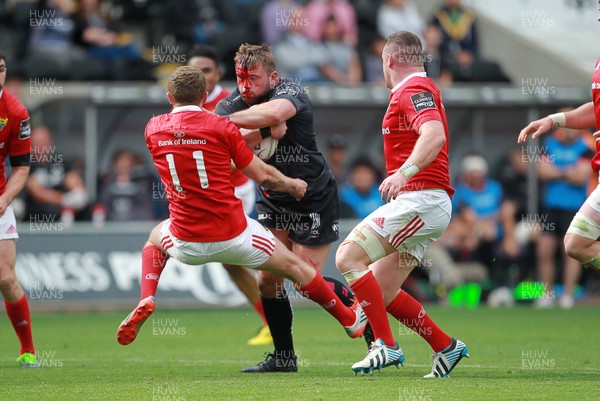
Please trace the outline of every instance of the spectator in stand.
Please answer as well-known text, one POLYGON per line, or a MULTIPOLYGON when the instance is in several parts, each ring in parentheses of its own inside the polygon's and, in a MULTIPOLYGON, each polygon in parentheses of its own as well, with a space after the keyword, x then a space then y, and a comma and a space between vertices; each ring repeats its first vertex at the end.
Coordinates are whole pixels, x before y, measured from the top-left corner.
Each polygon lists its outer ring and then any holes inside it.
POLYGON ((346 177, 347 146, 347 140, 342 134, 335 134, 330 136, 327 142, 328 147, 327 159, 338 186, 339 189, 345 181, 346 177))
POLYGON ((473 10, 463 7, 460 0, 445 0, 445 4, 434 13, 431 23, 439 27, 442 33, 442 41, 440 47, 442 60, 452 75, 454 81, 482 82, 505 82, 510 81, 496 62, 480 59, 478 52, 478 38, 476 26, 476 15, 473 10))
POLYGON ((383 71, 381 54, 385 45, 386 39, 377 34, 373 34, 370 43, 368 51, 363 56, 364 74, 364 78, 366 82, 382 85, 385 85, 383 71))
POLYGON ((502 249, 506 256, 513 259, 518 256, 522 249, 520 249, 530 241, 534 239, 537 234, 527 226, 526 221, 521 221, 528 215, 527 204, 529 196, 528 185, 528 173, 529 165, 525 156, 522 148, 516 148, 509 151, 501 163, 497 178, 503 189, 504 198, 501 207, 501 217, 505 227, 502 245, 502 249))
POLYGON ((79 220, 86 217, 85 213, 88 200, 84 183, 79 171, 64 162, 63 155, 56 152, 50 131, 47 126, 38 126, 32 130, 31 139, 31 166, 30 175, 26 184, 27 195, 26 200, 26 215, 30 219, 34 216, 38 217, 43 216, 49 219, 62 219, 63 223, 68 226, 76 216, 79 220))
POLYGON ((356 45, 358 38, 358 32, 356 14, 352 5, 346 0, 312 0, 305 6, 305 15, 308 21, 309 29, 307 29, 306 34, 312 41, 319 41, 323 40, 325 24, 330 15, 333 15, 341 26, 343 39, 348 45, 356 45))
POLYGON ((326 60, 326 56, 321 45, 310 40, 306 35, 307 28, 312 28, 312 25, 309 26, 302 9, 296 9, 291 12, 300 17, 295 17, 294 23, 290 23, 286 32, 282 39, 273 46, 273 51, 274 55, 277 60, 277 72, 282 76, 291 79, 296 79, 306 82, 313 82, 322 80, 323 78, 319 69, 320 65, 324 64, 326 60))
POLYGON ((452 75, 448 70, 444 59, 440 50, 440 46, 442 42, 442 34, 438 26, 430 24, 424 29, 423 36, 425 51, 425 69, 428 76, 442 86, 448 86, 452 84, 452 75))
POLYGON ((452 199, 453 217, 446 231, 439 240, 441 244, 449 248, 458 261, 479 260, 490 269, 493 263, 495 243, 502 239, 502 228, 500 218, 500 210, 503 197, 503 192, 499 183, 487 177, 488 169, 488 163, 483 156, 473 154, 465 157, 462 162, 460 182, 456 187, 456 191, 452 199))
POLYGON ((425 22, 419 13, 417 8, 412 0, 384 0, 379 7, 377 14, 377 28, 378 32, 382 37, 386 38, 393 33, 400 31, 409 31, 416 34, 423 40, 421 35, 425 28, 425 22))
MULTIPOLYGON (((563 128, 559 128, 544 143, 545 157, 537 164, 538 178, 545 183, 542 199, 542 213, 540 218, 533 222, 540 227, 541 233, 538 239, 536 252, 537 258, 537 270, 539 278, 544 285, 545 295, 534 302, 538 308, 549 308, 554 306, 554 285, 557 247, 560 243, 561 253, 563 260, 563 277, 564 291, 559 300, 559 306, 564 309, 569 309, 573 307, 574 301, 573 293, 581 275, 581 263, 567 255, 562 245, 564 236, 572 219, 587 196, 587 186, 592 174, 590 162, 595 154, 583 138, 584 131, 563 128)), ((560 112, 565 112, 572 109, 564 109, 560 112)))
POLYGON ((75 44, 75 34, 76 26, 73 17, 73 12, 76 8, 72 0, 40 0, 31 12, 33 16, 30 20, 30 31, 28 45, 28 52, 29 56, 35 56, 41 58, 47 58, 52 60, 62 68, 67 69, 72 61, 85 59, 85 51, 75 44))
POLYGON ((268 44, 273 45, 283 38, 287 30, 287 27, 301 21, 296 21, 299 12, 300 6, 295 0, 271 0, 266 3, 261 12, 261 27, 263 39, 263 42, 268 44))
POLYGON ((432 20, 432 24, 438 26, 442 33, 442 42, 440 48, 442 55, 461 62, 472 61, 478 54, 478 37, 476 27, 476 16, 473 10, 463 7, 460 0, 445 0, 443 5, 435 12, 432 20))
POLYGON ((121 59, 134 60, 138 60, 141 58, 140 53, 136 47, 132 44, 132 35, 127 33, 118 33, 111 24, 108 17, 100 10, 100 0, 78 0, 78 9, 74 17, 76 25, 75 42, 86 48, 88 56, 111 63, 121 59))
POLYGON ((99 203, 94 211, 94 217, 103 212, 107 221, 142 221, 155 219, 152 202, 153 196, 153 178, 145 166, 137 164, 134 154, 127 150, 119 150, 113 156, 110 171, 102 181, 99 192, 99 203))
POLYGON ((168 2, 168 6, 164 8, 164 12, 162 16, 164 19, 165 29, 168 34, 174 35, 176 40, 187 43, 213 45, 217 36, 229 29, 233 28, 235 24, 240 22, 240 18, 238 10, 230 1, 216 0, 178 0, 168 2))
POLYGON ((320 71, 324 78, 337 84, 348 86, 355 86, 361 83, 362 79, 362 69, 358 53, 355 47, 343 41, 343 33, 340 25, 334 16, 330 15, 325 23, 325 27, 323 31, 323 39, 322 43, 326 61, 319 66, 320 71))
POLYGON ((339 209, 342 211, 350 210, 353 214, 340 217, 363 219, 380 206, 384 204, 379 193, 379 184, 381 180, 381 173, 369 159, 362 158, 355 161, 351 167, 348 180, 346 184, 342 186, 340 193, 340 203, 345 205, 339 209))

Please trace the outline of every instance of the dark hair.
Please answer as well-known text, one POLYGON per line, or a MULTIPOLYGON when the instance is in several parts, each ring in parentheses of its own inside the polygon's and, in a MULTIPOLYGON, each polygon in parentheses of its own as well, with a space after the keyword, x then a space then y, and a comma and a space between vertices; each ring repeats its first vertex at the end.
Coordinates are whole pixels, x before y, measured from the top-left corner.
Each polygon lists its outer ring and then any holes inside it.
POLYGON ((359 157, 352 162, 350 166, 351 171, 357 168, 362 167, 370 169, 375 175, 377 181, 381 180, 382 173, 381 171, 375 164, 372 160, 366 157, 359 157))
POLYGON ((0 60, 2 60, 6 61, 6 57, 4 52, 0 49, 0 60))
POLYGON ((188 61, 195 57, 201 57, 208 58, 214 61, 215 65, 219 65, 220 61, 216 48, 211 46, 203 45, 196 45, 191 48, 188 54, 188 61))

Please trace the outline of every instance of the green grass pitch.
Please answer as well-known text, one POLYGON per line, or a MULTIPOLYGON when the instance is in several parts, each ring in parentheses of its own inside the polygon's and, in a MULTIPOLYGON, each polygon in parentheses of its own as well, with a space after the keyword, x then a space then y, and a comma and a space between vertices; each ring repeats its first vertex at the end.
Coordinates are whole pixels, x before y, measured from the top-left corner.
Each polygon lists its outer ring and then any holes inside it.
POLYGON ((137 340, 127 347, 118 345, 115 338, 117 325, 126 313, 60 314, 38 314, 33 316, 34 332, 38 353, 43 359, 44 369, 20 369, 13 360, 17 357, 18 343, 5 316, 0 324, 0 400, 366 400, 424 401, 477 400, 600 400, 600 307, 579 307, 572 310, 536 310, 532 308, 457 310, 429 306, 428 312, 448 333, 466 341, 472 358, 463 360, 448 379, 426 380, 421 377, 430 370, 430 349, 422 339, 396 322, 391 325, 407 357, 404 368, 389 367, 372 376, 354 377, 349 366, 366 354, 363 339, 349 340, 333 318, 321 310, 312 308, 296 308, 294 334, 300 369, 297 374, 241 374, 238 369, 258 362, 269 347, 251 347, 244 344, 257 328, 258 318, 249 309, 184 311, 161 310, 159 297, 157 312, 145 323, 137 340))

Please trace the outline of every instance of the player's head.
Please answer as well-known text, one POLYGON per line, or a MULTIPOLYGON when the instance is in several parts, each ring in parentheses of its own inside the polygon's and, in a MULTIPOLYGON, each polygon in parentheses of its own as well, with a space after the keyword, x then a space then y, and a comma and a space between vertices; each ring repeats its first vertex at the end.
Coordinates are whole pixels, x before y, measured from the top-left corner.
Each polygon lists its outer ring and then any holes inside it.
POLYGON ((4 86, 6 78, 6 73, 7 69, 6 64, 5 55, 1 49, 0 51, 0 88, 1 90, 4 86))
POLYGON ((174 71, 169 80, 167 86, 169 100, 171 104, 179 106, 188 105, 200 105, 206 94, 206 81, 202 72, 199 68, 191 66, 180 66, 174 71))
POLYGON ((393 88, 398 81, 404 78, 404 76, 410 73, 424 70, 424 57, 422 44, 418 36, 411 32, 407 31, 400 31, 390 35, 387 39, 382 54, 384 78, 388 88, 393 88))
POLYGON ((269 92, 276 86, 279 81, 278 75, 275 69, 275 62, 273 54, 268 45, 251 45, 246 43, 240 46, 235 56, 235 65, 238 88, 244 102, 249 105, 259 104, 266 99, 269 92))
POLYGON ((187 65, 197 67, 201 69, 204 75, 206 82, 206 91, 210 93, 212 92, 219 81, 221 77, 221 71, 219 67, 219 58, 216 50, 214 47, 203 45, 196 45, 189 51, 187 65))

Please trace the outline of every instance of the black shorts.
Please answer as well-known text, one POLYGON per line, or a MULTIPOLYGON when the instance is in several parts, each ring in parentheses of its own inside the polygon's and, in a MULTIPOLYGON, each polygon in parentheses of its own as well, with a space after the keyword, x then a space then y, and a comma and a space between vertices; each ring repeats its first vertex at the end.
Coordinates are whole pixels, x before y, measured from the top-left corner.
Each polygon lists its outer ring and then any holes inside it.
POLYGON ((318 246, 333 243, 339 239, 339 202, 336 181, 331 180, 327 187, 318 193, 304 198, 300 201, 288 202, 275 201, 268 198, 261 192, 260 198, 255 207, 258 215, 258 221, 266 227, 273 229, 280 229, 288 232, 288 238, 292 241, 301 245, 310 246, 318 246))
POLYGON ((546 234, 555 235, 561 237, 565 235, 577 211, 569 211, 558 209, 548 208, 543 210, 543 214, 546 218, 539 223, 541 231, 546 234))

